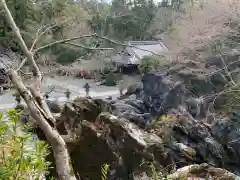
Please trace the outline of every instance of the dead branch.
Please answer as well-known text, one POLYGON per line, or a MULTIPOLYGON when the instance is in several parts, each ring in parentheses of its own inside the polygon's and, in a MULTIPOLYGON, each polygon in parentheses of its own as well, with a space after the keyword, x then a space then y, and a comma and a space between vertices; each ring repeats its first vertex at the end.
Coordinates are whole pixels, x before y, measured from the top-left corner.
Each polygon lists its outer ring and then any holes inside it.
POLYGON ((42 28, 46 27, 44 26, 40 28, 39 29, 37 32, 36 37, 30 49, 31 52, 35 46, 37 42, 40 38, 40 37, 50 30, 51 29, 57 26, 57 24, 54 25, 49 27, 48 27, 42 32, 39 34, 39 33, 42 29, 42 28))
POLYGON ((51 87, 51 88, 48 92, 44 92, 46 93, 43 95, 43 97, 48 98, 49 94, 55 90, 55 87, 51 87))
MULTIPOLYGON (((35 48, 35 46, 37 42, 40 38, 42 36, 48 31, 53 28, 57 26, 58 25, 54 25, 52 26, 51 26, 47 28, 41 33, 40 32, 44 26, 38 29, 37 34, 36 32, 36 36, 34 42, 33 42, 31 47, 30 50, 32 53, 34 46, 35 48)), ((25 58, 21 63, 18 68, 18 71, 24 66, 27 60, 27 58, 25 58)))
POLYGON ((40 111, 37 107, 34 99, 30 92, 27 89, 23 83, 20 77, 18 76, 16 71, 10 69, 9 74, 10 78, 18 91, 25 101, 30 111, 32 116, 36 121, 44 133, 46 137, 52 148, 56 162, 56 167, 59 179, 60 180, 76 180, 76 179, 72 172, 70 163, 70 159, 66 145, 63 139, 59 134, 56 129, 53 128, 49 125, 40 111))
POLYGON ((45 119, 46 119, 51 122, 51 124, 55 125, 53 124, 55 124, 55 120, 51 113, 47 104, 43 97, 40 93, 36 91, 32 88, 30 86, 30 91, 37 102, 42 109, 44 110, 45 114, 45 119))
POLYGON ((227 66, 223 57, 221 53, 220 54, 221 60, 224 66, 224 69, 226 73, 230 79, 231 82, 233 86, 236 86, 236 83, 234 82, 232 77, 228 70, 227 66))
MULTIPOLYGON (((106 37, 100 36, 95 33, 93 34, 87 35, 83 35, 71 38, 64 39, 62 40, 56 41, 52 43, 45 45, 34 50, 33 53, 35 53, 44 49, 48 48, 57 44, 65 43, 65 44, 71 41, 77 40, 78 39, 89 38, 93 37, 105 40, 110 42, 110 43, 125 47, 130 47, 138 49, 144 51, 152 53, 154 55, 158 56, 162 56, 165 54, 163 53, 159 54, 152 51, 141 48, 134 45, 125 44, 108 38, 106 37)), ((81 45, 77 45, 78 47, 83 46, 81 45)), ((109 50, 108 48, 104 50, 109 50)))
MULTIPOLYGON (((72 41, 85 38, 89 38, 93 37, 105 40, 110 42, 110 43, 119 45, 119 46, 136 48, 137 49, 148 52, 152 53, 154 55, 159 56, 163 56, 165 53, 158 54, 152 51, 141 48, 134 45, 123 44, 123 43, 110 39, 109 38, 100 36, 94 33, 95 34, 87 35, 83 35, 71 38, 61 40, 53 42, 53 43, 48 44, 38 48, 37 47, 34 51, 33 49, 37 42, 37 41, 41 35, 42 36, 48 29, 47 30, 40 34, 38 38, 37 36, 36 39, 34 41, 30 50, 32 52, 32 56, 36 53, 42 50, 61 43, 67 44, 78 47, 91 50, 111 50, 115 51, 115 49, 113 48, 93 48, 84 46, 84 45, 72 43, 69 43, 69 41, 72 41)), ((21 63, 18 69, 18 70, 22 68, 26 62, 27 58, 25 58, 21 63)), ((52 28, 51 26, 50 28, 52 28)))
POLYGON ((48 48, 57 44, 65 43, 67 42, 76 40, 84 38, 89 38, 94 36, 90 34, 91 35, 82 35, 75 37, 66 39, 60 40, 54 42, 43 46, 35 49, 33 52, 34 53, 38 52, 44 49, 48 48))
POLYGON ((73 46, 78 47, 85 49, 94 50, 110 50, 115 51, 115 49, 113 48, 96 48, 84 46, 80 44, 78 44, 66 42, 66 43, 63 44, 68 44, 73 46))
POLYGON ((30 51, 32 51, 34 47, 36 44, 36 43, 41 35, 42 33, 39 35, 39 34, 43 27, 40 27, 37 32, 36 35, 35 40, 34 40, 30 49, 30 51))
POLYGON ((157 56, 163 56, 164 54, 164 52, 160 54, 156 53, 152 51, 141 48, 134 45, 125 44, 115 40, 109 39, 110 38, 100 36, 96 34, 94 34, 94 37, 98 37, 97 38, 105 40, 110 42, 110 43, 125 47, 130 47, 144 51, 149 52, 157 56))

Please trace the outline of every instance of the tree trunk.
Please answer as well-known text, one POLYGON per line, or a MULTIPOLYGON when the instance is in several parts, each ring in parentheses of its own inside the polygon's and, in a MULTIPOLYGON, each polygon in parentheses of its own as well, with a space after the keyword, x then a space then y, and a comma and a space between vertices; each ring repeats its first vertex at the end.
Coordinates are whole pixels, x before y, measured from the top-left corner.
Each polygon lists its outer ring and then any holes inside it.
POLYGON ((56 167, 58 175, 58 179, 61 180, 76 180, 70 164, 70 159, 67 148, 65 142, 58 132, 57 131, 57 130, 50 126, 44 117, 41 111, 39 106, 31 94, 27 89, 23 83, 20 77, 18 76, 16 71, 10 69, 9 74, 10 78, 13 83, 20 94, 25 101, 30 111, 32 116, 36 121, 45 135, 47 139, 50 144, 53 151, 56 163, 56 167))
POLYGON ((28 49, 12 16, 8 8, 5 0, 0 0, 2 4, 3 9, 5 12, 5 16, 7 21, 11 28, 22 51, 26 55, 27 59, 31 64, 33 69, 33 74, 36 78, 31 89, 33 93, 29 92, 18 75, 16 71, 10 70, 8 73, 11 80, 22 97, 25 101, 33 118, 34 118, 39 126, 43 132, 46 138, 50 144, 53 152, 56 163, 56 167, 59 180, 77 180, 73 173, 67 148, 65 142, 58 132, 54 127, 50 126, 49 122, 55 123, 55 120, 52 115, 45 101, 41 95, 40 91, 42 76, 41 72, 34 59, 32 51, 28 49), (36 97, 36 100, 32 95, 32 93, 36 97))

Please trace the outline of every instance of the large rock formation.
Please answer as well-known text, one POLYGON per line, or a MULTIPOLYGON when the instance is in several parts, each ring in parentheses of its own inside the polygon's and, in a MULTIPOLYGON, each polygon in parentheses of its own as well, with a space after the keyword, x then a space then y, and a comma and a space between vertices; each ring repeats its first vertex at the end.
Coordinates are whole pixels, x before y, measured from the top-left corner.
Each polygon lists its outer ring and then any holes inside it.
POLYGON ((169 173, 173 170, 184 166, 188 167, 168 176, 174 179, 179 179, 179 176, 220 179, 220 176, 226 179, 240 179, 230 172, 240 175, 240 153, 239 148, 240 130, 240 116, 237 110, 231 113, 231 117, 226 115, 217 113, 219 111, 212 111, 213 107, 217 108, 224 104, 224 99, 219 98, 219 94, 226 86, 237 78, 239 73, 238 68, 239 64, 236 59, 239 57, 237 53, 233 53, 228 56, 226 54, 219 57, 210 58, 200 63, 190 61, 179 64, 172 64, 171 67, 166 67, 159 73, 146 74, 142 79, 142 93, 136 88, 137 97, 133 91, 123 98, 116 100, 110 100, 86 98, 78 98, 72 102, 66 103, 60 115, 57 119, 57 127, 59 131, 64 137, 67 143, 72 158, 74 171, 84 179, 89 179, 96 180, 100 179, 101 166, 107 162, 110 166, 109 179, 134 179, 136 174, 147 171, 140 166, 142 160, 148 162, 157 163, 157 166, 169 173), (193 164, 201 164, 191 166, 193 164))

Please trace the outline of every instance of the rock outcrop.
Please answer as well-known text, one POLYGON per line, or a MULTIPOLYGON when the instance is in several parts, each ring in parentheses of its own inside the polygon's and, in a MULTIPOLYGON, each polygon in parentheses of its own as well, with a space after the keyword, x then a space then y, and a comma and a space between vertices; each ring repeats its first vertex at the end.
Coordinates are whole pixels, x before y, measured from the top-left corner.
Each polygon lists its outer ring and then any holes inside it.
POLYGON ((239 149, 240 139, 240 117, 237 109, 231 112, 231 116, 223 113, 218 113, 219 108, 226 102, 219 95, 228 85, 234 82, 238 76, 239 70, 238 53, 231 54, 207 59, 203 62, 196 62, 190 61, 183 63, 164 67, 159 73, 154 73, 146 74, 142 79, 142 87, 133 89, 126 97, 116 100, 106 99, 82 98, 78 98, 72 102, 66 103, 61 113, 57 118, 57 127, 59 131, 65 138, 72 158, 74 171, 82 177, 94 180, 100 179, 101 166, 105 163, 110 164, 109 179, 134 179, 139 173, 139 180, 142 173, 146 171, 139 166, 144 161, 158 164, 156 166, 165 171, 164 177, 168 177, 172 179, 179 179, 180 177, 210 179, 239 179, 240 169, 240 153, 239 149), (184 168, 177 171, 178 168, 184 168))

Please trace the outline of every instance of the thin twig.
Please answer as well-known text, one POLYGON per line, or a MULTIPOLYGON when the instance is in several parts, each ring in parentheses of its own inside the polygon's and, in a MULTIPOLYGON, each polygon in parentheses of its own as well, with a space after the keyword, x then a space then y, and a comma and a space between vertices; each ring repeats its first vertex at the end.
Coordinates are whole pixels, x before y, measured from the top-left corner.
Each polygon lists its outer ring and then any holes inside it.
POLYGON ((212 102, 210 107, 208 109, 207 114, 210 114, 210 108, 214 109, 215 102, 217 99, 219 97, 224 94, 234 92, 240 92, 240 90, 232 90, 232 88, 236 87, 234 86, 233 86, 229 88, 218 93, 217 93, 212 102))
POLYGON ((143 48, 137 47, 139 46, 133 45, 125 44, 115 40, 110 39, 106 37, 97 35, 96 33, 88 35, 83 35, 71 38, 64 39, 62 40, 56 41, 52 43, 45 45, 34 50, 33 53, 35 53, 44 49, 48 48, 57 44, 66 43, 70 41, 73 41, 78 39, 89 38, 93 37, 101 39, 108 41, 113 44, 116 44, 120 46, 126 47, 130 47, 144 51, 152 53, 154 55, 158 56, 162 56, 165 54, 163 53, 159 54, 154 52, 150 50, 147 50, 143 48))
POLYGON ((31 52, 34 47, 38 39, 40 31, 41 31, 44 26, 42 27, 40 27, 37 32, 34 40, 30 49, 31 52))
POLYGON ((55 89, 54 85, 49 91, 44 93, 43 97, 45 97, 46 98, 49 94, 55 90, 55 89))
MULTIPOLYGON (((36 32, 36 37, 30 49, 31 53, 33 50, 33 49, 35 46, 40 37, 43 35, 49 30, 55 27, 56 26, 58 26, 56 24, 47 28, 41 33, 39 35, 39 32, 43 29, 41 28, 46 27, 44 26, 38 29, 37 34, 36 32)), ((18 68, 17 71, 19 71, 25 64, 27 60, 27 58, 25 58, 21 63, 18 68)))
POLYGON ((40 30, 44 27, 46 26, 44 26, 38 30, 36 37, 30 49, 30 51, 32 51, 40 37, 43 35, 49 30, 57 26, 57 24, 54 25, 47 28, 41 33, 39 35, 40 30))
POLYGON ((217 70, 213 72, 208 74, 209 77, 214 75, 215 74, 219 73, 225 69, 223 68, 226 68, 230 66, 231 65, 236 64, 234 63, 239 63, 240 61, 240 60, 235 60, 237 61, 234 61, 225 66, 224 67, 217 70))
POLYGON ((17 71, 21 71, 20 70, 25 64, 27 60, 27 58, 24 58, 24 59, 19 66, 17 70, 17 71))
POLYGON ((159 54, 154 52, 150 50, 147 50, 143 48, 138 47, 138 46, 126 44, 119 42, 115 40, 110 39, 106 37, 102 37, 96 34, 94 34, 95 37, 108 41, 111 43, 116 44, 120 46, 126 47, 130 47, 141 50, 146 52, 150 52, 151 53, 158 56, 162 56, 164 54, 159 54))
POLYGON ((230 79, 231 82, 233 86, 236 86, 236 84, 233 80, 231 75, 228 70, 227 66, 224 60, 224 59, 220 53, 221 60, 224 66, 224 69, 226 73, 230 79))
POLYGON ((113 48, 97 48, 89 47, 79 44, 71 43, 67 42, 63 44, 67 44, 78 47, 91 50, 110 50, 115 51, 115 49, 113 48))

